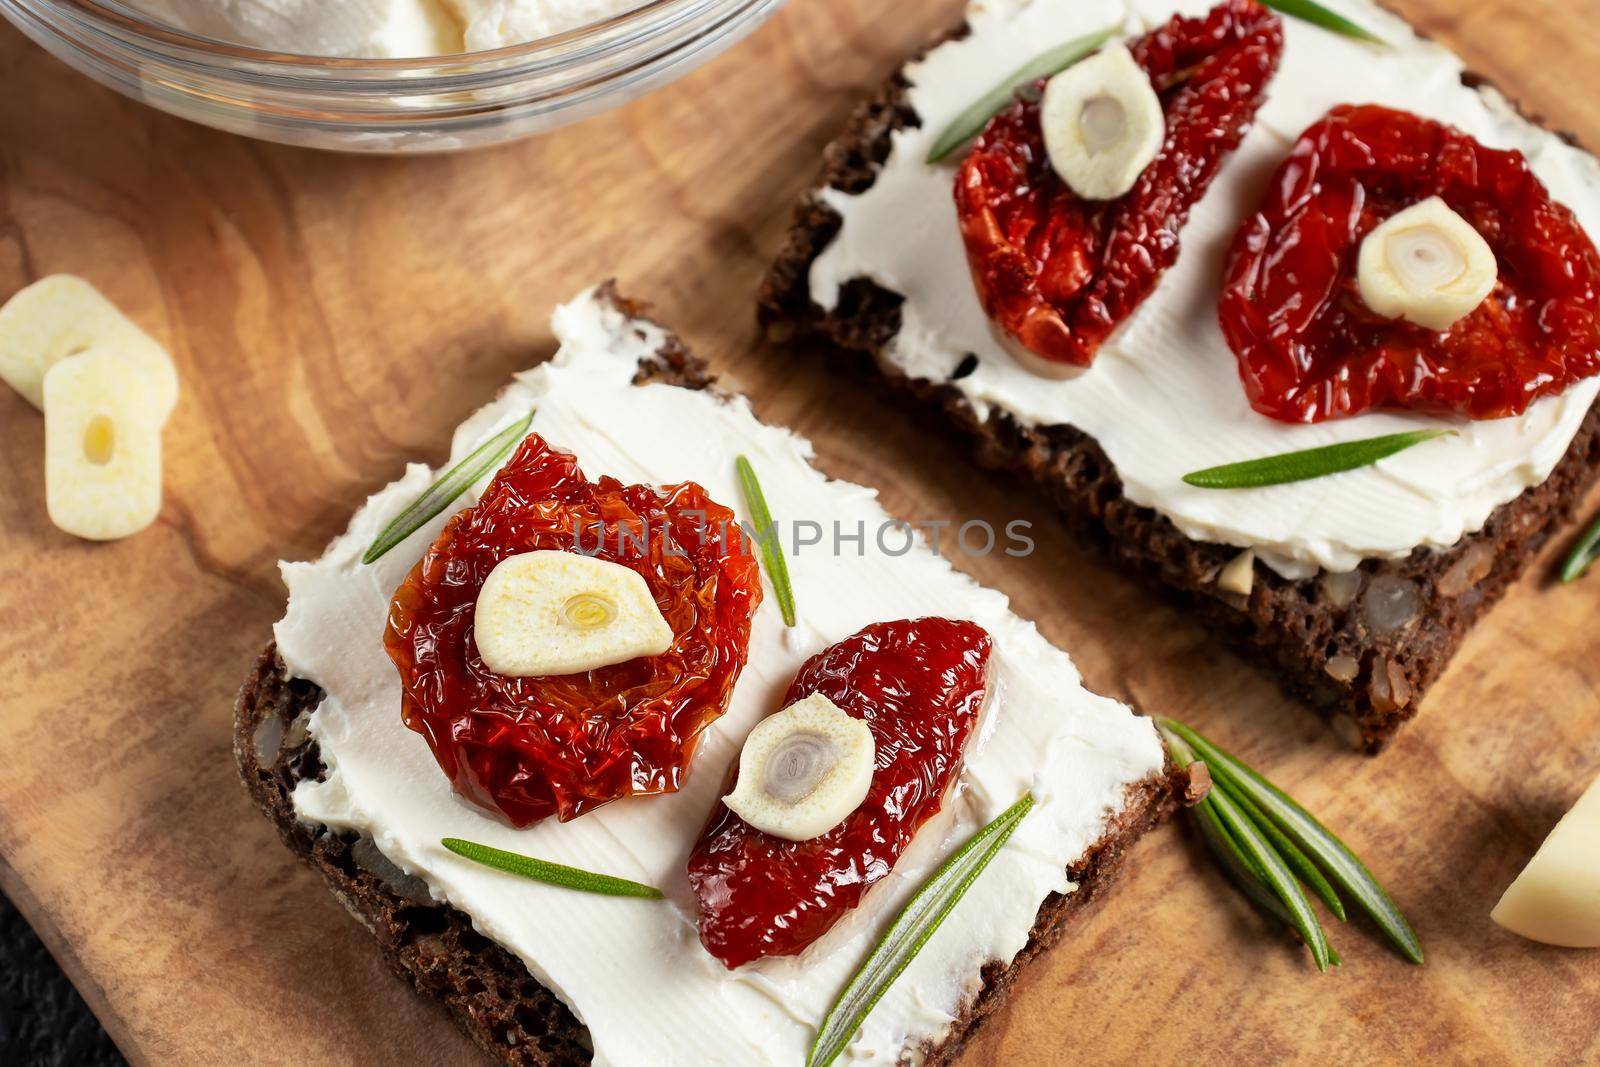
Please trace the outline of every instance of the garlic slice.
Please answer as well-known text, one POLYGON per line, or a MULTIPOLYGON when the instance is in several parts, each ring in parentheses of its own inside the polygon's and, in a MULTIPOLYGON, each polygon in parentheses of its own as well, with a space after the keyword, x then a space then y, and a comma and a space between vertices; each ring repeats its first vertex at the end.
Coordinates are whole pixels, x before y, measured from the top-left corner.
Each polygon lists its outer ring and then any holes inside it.
POLYGON ((1077 196, 1090 200, 1111 200, 1126 194, 1162 148, 1166 136, 1165 117, 1159 99, 1147 75, 1123 44, 1114 44, 1073 65, 1047 82, 1040 111, 1042 136, 1053 169, 1077 196))
POLYGON ((45 454, 47 511, 52 522, 63 531, 89 540, 112 540, 130 535, 150 525, 159 513, 161 498, 161 432, 164 398, 148 374, 119 350, 94 348, 54 363, 43 376, 42 389, 46 428, 45 454))
POLYGON ((792 841, 812 840, 834 828, 862 803, 870 789, 875 763, 875 742, 867 723, 846 713, 822 693, 809 695, 757 724, 744 742, 735 789, 722 800, 734 813, 756 829, 792 841))
POLYGON ((1491 292, 1497 281, 1497 262, 1492 249, 1477 230, 1436 195, 1396 214, 1374 229, 1362 242, 1358 260, 1358 285, 1362 299, 1376 314, 1408 321, 1430 330, 1445 331, 1476 309, 1491 292))
POLYGON ((572 674, 666 652, 675 636, 656 603, 643 576, 623 565, 571 552, 540 550, 512 556, 498 563, 485 581, 475 604, 474 631, 478 653, 489 670, 507 676, 539 676, 572 674))
POLYGON ((1551 832, 1530 861, 1505 892, 1491 914, 1492 920, 1510 931, 1535 941, 1558 946, 1582 948, 1600 948, 1600 780, 1595 781, 1551 832))
POLYGON ((164 422, 178 400, 177 372, 165 350, 89 283, 74 275, 52 275, 37 281, 14 294, 0 309, 0 377, 38 409, 44 406, 43 383, 47 370, 60 360, 93 348, 115 350, 137 365, 153 380, 159 417, 164 422))

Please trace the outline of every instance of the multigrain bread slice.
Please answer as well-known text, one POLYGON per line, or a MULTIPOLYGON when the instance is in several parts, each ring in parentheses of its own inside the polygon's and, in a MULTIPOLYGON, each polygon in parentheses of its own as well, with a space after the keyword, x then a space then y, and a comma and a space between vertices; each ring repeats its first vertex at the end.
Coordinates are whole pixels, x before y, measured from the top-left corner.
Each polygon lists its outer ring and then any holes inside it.
MULTIPOLYGON (((475 931, 470 916, 432 899, 425 884, 388 861, 368 837, 336 832, 298 819, 291 796, 298 781, 321 779, 327 771, 307 725, 323 694, 313 683, 290 677, 274 646, 267 646, 240 691, 235 710, 234 753, 247 791, 293 853, 321 873, 334 894, 375 937, 392 970, 423 994, 441 1003, 460 1027, 496 1060, 528 1067, 564 1067, 591 1062, 589 1033, 560 999, 538 982, 517 956, 475 931)), ((984 969, 982 989, 941 1045, 926 1050, 928 1064, 952 1063, 981 1021, 1003 1003, 1022 967, 1061 939, 1068 920, 1107 890, 1133 841, 1172 810, 1187 784, 1182 774, 1169 767, 1166 772, 1128 786, 1123 806, 1102 835, 1066 873, 1080 888, 1068 895, 1053 894, 1042 904, 1025 948, 1007 965, 992 963, 984 969)), ((653 360, 641 365, 639 379, 699 389, 712 387, 704 366, 670 335, 653 360)), ((643 309, 607 291, 608 297, 630 316, 643 318, 643 309)))
MULTIPOLYGON (((1220 569, 1240 552, 1238 547, 1190 540, 1166 517, 1126 500, 1116 469, 1095 440, 1069 425, 1025 426, 999 408, 981 418, 953 383, 976 364, 973 355, 946 382, 911 377, 881 356, 900 328, 902 296, 864 276, 845 283, 831 312, 811 299, 810 267, 839 231, 842 217, 817 196, 823 188, 856 194, 871 187, 889 152, 894 131, 922 124, 908 101, 908 82, 899 71, 855 110, 842 133, 825 148, 821 182, 803 196, 784 244, 760 286, 758 316, 769 340, 832 358, 852 373, 869 375, 908 408, 933 414, 986 467, 1015 473, 1055 503, 1073 530, 1132 572, 1157 583, 1247 653, 1269 664, 1285 690, 1318 710, 1349 743, 1368 753, 1378 752, 1410 717, 1474 625, 1521 575, 1549 538, 1567 524, 1600 470, 1600 403, 1590 409, 1567 451, 1546 481, 1496 509, 1481 529, 1446 551, 1421 549, 1400 560, 1366 560, 1353 580, 1326 583, 1319 577, 1293 581, 1259 566, 1248 597, 1222 591, 1215 582, 1220 569)), ((1462 79, 1471 89, 1489 85, 1487 80, 1469 73, 1462 79)), ((965 36, 964 26, 929 45, 965 36)))
MULTIPOLYGON (((367 838, 336 833, 297 819, 290 794, 299 780, 320 778, 324 771, 316 743, 306 734, 306 719, 322 698, 315 685, 287 676, 274 646, 267 647, 238 695, 233 748, 246 789, 287 846, 302 860, 318 871, 347 910, 373 934, 389 966, 422 994, 442 1003, 456 1023, 493 1058, 522 1067, 573 1067, 591 1062, 588 1032, 559 999, 531 976, 521 959, 474 931, 469 916, 431 899, 425 883, 396 869, 367 838)), ((992 964, 984 970, 982 991, 944 1044, 928 1053, 927 1065, 952 1064, 978 1025, 1004 1002, 1023 967, 1060 940, 1069 920, 1108 890, 1131 844, 1173 809, 1175 790, 1183 784, 1175 779, 1148 779, 1129 792, 1124 809, 1102 837, 1066 873, 1080 888, 1070 895, 1052 895, 1041 908, 1025 949, 1007 966, 992 964)))

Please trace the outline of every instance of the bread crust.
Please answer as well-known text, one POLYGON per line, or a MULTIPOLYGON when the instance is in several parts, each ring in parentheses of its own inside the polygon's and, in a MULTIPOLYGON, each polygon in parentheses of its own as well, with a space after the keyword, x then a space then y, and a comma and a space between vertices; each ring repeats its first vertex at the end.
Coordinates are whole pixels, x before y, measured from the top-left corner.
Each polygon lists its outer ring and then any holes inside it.
MULTIPOLYGON (((882 355, 900 328, 903 297, 865 277, 846 281, 831 312, 811 299, 810 267, 839 231, 843 219, 817 195, 825 188, 857 194, 873 185, 897 129, 920 126, 899 71, 855 110, 842 133, 825 150, 821 183, 803 196, 786 240, 760 286, 758 318, 769 340, 821 356, 877 381, 891 398, 909 408, 938 413, 940 423, 970 449, 980 466, 1017 475, 1056 506, 1076 534, 1100 547, 1125 569, 1160 586, 1251 657, 1268 664, 1283 688, 1328 718, 1341 736, 1365 753, 1377 753, 1410 718, 1474 625, 1522 574, 1552 534, 1567 524, 1600 470, 1600 402, 1591 408, 1550 478, 1495 510, 1484 527, 1443 552, 1420 548, 1404 559, 1364 561, 1358 590, 1342 604, 1315 578, 1293 581, 1259 566, 1248 597, 1220 591, 1214 579, 1239 548, 1191 540, 1159 512, 1128 502, 1114 466, 1095 440, 1070 425, 1026 427, 1001 410, 981 419, 952 382, 911 378, 882 355), (1405 625, 1380 630, 1366 608, 1396 592, 1415 599, 1419 609, 1405 625)), ((1487 79, 1468 73, 1463 80, 1470 88, 1489 86, 1487 79)), ((934 43, 964 36, 964 26, 934 43)))
MULTIPOLYGON (((390 968, 424 995, 441 1003, 459 1027, 494 1059, 520 1067, 574 1067, 592 1062, 589 1032, 555 994, 538 982, 516 955, 473 930, 469 916, 432 899, 424 882, 397 869, 368 839, 299 820, 291 796, 299 780, 320 780, 326 772, 317 744, 307 731, 309 717, 323 697, 315 684, 290 676, 274 645, 267 646, 240 690, 235 706, 234 753, 247 792, 292 852, 320 873, 347 910, 373 934, 390 968)), ((1007 997, 1021 968, 1060 939, 1068 919, 1106 892, 1134 840, 1172 811, 1184 785, 1181 774, 1170 769, 1128 787, 1124 804, 1099 839, 1067 873, 1080 889, 1069 895, 1052 894, 1041 907, 1027 945, 1009 965, 993 962, 983 969, 983 987, 942 1043, 924 1050, 928 1065, 952 1063, 974 1031, 1007 997)), ((643 363, 635 382, 660 382, 698 389, 714 387, 705 366, 671 333, 652 358, 643 363)), ((603 294, 630 317, 647 319, 647 308, 618 296, 609 282, 603 294)))

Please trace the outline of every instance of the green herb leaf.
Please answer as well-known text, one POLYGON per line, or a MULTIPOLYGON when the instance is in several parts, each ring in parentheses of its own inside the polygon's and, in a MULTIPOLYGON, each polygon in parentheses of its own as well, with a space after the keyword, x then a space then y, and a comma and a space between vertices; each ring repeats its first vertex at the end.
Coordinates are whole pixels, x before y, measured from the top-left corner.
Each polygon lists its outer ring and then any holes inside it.
POLYGON ((459 496, 499 462, 527 433, 533 418, 531 410, 527 416, 497 433, 437 480, 382 531, 363 555, 363 564, 372 564, 443 511, 459 496))
POLYGON ((748 509, 754 524, 769 578, 774 589, 786 626, 793 627, 798 623, 789 574, 777 530, 757 477, 747 458, 741 455, 736 460, 736 466, 748 509))
POLYGON ((1249 858, 1266 884, 1285 905, 1292 923, 1310 950, 1319 971, 1325 971, 1329 965, 1328 946, 1320 923, 1294 874, 1259 829, 1225 791, 1214 789, 1204 802, 1211 804, 1239 847, 1243 855, 1249 858))
POLYGON ((1600 557, 1600 518, 1597 518, 1584 532, 1565 559, 1559 573, 1559 580, 1563 583, 1571 582, 1586 573, 1595 560, 1600 557))
MULTIPOLYGON (((1253 869, 1213 808, 1204 801, 1195 810, 1196 823, 1207 846, 1234 883, 1253 903, 1292 929, 1296 929, 1294 921, 1288 910, 1266 885, 1261 875, 1253 869)), ((1328 946, 1328 954, 1330 965, 1341 966, 1342 959, 1332 945, 1328 946)))
POLYGON ((1275 825, 1245 794, 1227 790, 1229 796, 1262 832, 1300 880, 1305 883, 1340 921, 1347 921, 1347 915, 1342 901, 1334 888, 1304 852, 1275 825))
MULTIPOLYGON (((1324 933, 1300 886, 1259 826, 1251 821, 1247 813, 1219 788, 1214 778, 1212 790, 1194 807, 1194 814, 1206 844, 1249 898, 1294 929, 1312 952, 1319 969, 1324 972, 1329 964, 1337 965, 1337 954, 1327 945, 1324 933)), ((1155 721, 1174 763, 1181 769, 1200 760, 1184 740, 1159 721, 1155 721)))
MULTIPOLYGON (((1229 872, 1248 884, 1241 886, 1249 896, 1267 910, 1292 926, 1292 919, 1280 901, 1268 891, 1260 870, 1249 857, 1243 854, 1233 836, 1209 801, 1209 793, 1192 809, 1204 839, 1229 872)), ((1166 743, 1173 762, 1180 770, 1201 761, 1183 739, 1166 728, 1157 720, 1157 729, 1166 743)), ((1217 788, 1213 779, 1212 788, 1217 788)))
POLYGON ((1378 44, 1387 44, 1382 38, 1354 22, 1312 0, 1262 0, 1265 5, 1287 15, 1352 38, 1378 44))
POLYGON ((1347 892, 1412 963, 1422 964, 1424 957, 1420 942, 1407 920, 1361 860, 1317 819, 1265 778, 1185 725, 1170 719, 1161 719, 1160 726, 1184 739, 1204 762, 1225 793, 1245 796, 1323 869, 1334 883, 1347 892))
POLYGON ((652 886, 547 861, 456 838, 444 838, 440 843, 447 849, 479 864, 548 884, 596 894, 653 899, 663 899, 663 893, 652 886))
POLYGON ((928 153, 925 161, 930 164, 938 163, 979 133, 993 116, 1011 103, 1018 87, 1057 73, 1098 49, 1108 41, 1119 27, 1112 27, 1068 41, 1037 56, 1019 68, 963 111, 945 127, 928 153))
POLYGON ((944 863, 910 899, 830 1009, 809 1052, 805 1067, 827 1067, 843 1052, 872 1009, 924 945, 1034 805, 1030 792, 982 829, 944 863))
POLYGON ((1455 435, 1455 430, 1440 430, 1413 431, 1345 442, 1204 469, 1184 475, 1182 480, 1189 485, 1210 489, 1238 489, 1255 488, 1312 479, 1364 467, 1421 443, 1447 435, 1455 435))
POLYGON ((1295 924, 1290 914, 1279 899, 1269 890, 1260 871, 1241 850, 1239 845, 1207 798, 1194 808, 1195 821, 1203 839, 1225 870, 1252 901, 1291 927, 1295 924))

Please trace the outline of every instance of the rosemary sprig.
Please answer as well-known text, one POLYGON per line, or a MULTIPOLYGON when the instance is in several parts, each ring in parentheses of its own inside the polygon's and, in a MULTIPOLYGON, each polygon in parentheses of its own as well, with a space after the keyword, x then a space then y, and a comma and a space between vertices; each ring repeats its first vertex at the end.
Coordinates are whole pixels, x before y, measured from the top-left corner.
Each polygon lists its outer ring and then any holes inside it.
POLYGON ((364 554, 363 564, 372 564, 440 513, 463 492, 497 464, 526 434, 535 415, 531 410, 526 417, 498 432, 439 478, 381 532, 364 554))
POLYGON ((924 945, 1034 805, 1030 792, 983 828, 945 862, 911 898, 830 1009, 807 1056, 806 1067, 827 1067, 843 1052, 869 1013, 924 945))
POLYGON ((1013 72, 963 111, 944 128, 925 157, 928 164, 938 163, 979 133, 993 116, 1014 101, 1016 88, 1057 73, 1100 48, 1118 30, 1115 25, 1066 42, 1040 54, 1013 72))
POLYGON ((1383 39, 1360 25, 1312 0, 1262 0, 1266 6, 1288 15, 1351 38, 1377 44, 1387 44, 1383 39))
POLYGON ((786 626, 793 627, 798 623, 790 578, 780 539, 758 479, 748 459, 741 455, 736 458, 736 466, 746 504, 754 524, 769 578, 773 587, 786 626))
MULTIPOLYGON (((1196 807, 1197 815, 1209 827, 1208 844, 1223 846, 1235 854, 1239 863, 1277 902, 1274 912, 1296 930, 1311 952, 1319 971, 1326 971, 1331 962, 1330 949, 1320 923, 1294 874, 1259 827, 1213 778, 1213 787, 1196 807)), ((1157 725, 1166 740, 1174 762, 1182 768, 1196 761, 1196 755, 1188 744, 1158 720, 1157 725)))
POLYGON ((1571 582, 1586 573, 1590 567, 1600 555, 1600 518, 1597 518, 1583 533, 1564 560, 1559 573, 1559 580, 1563 583, 1571 582))
POLYGON ((1192 748, 1193 754, 1206 763, 1216 789, 1227 795, 1246 798, 1288 837, 1324 872, 1328 879, 1344 890, 1369 916, 1411 962, 1421 964, 1425 956, 1415 932, 1386 891, 1357 856, 1313 816, 1265 778, 1182 723, 1163 718, 1157 723, 1167 738, 1178 737, 1192 748))
POLYGON ((661 891, 649 885, 534 858, 458 838, 443 838, 440 843, 447 849, 479 864, 548 884, 596 894, 655 899, 662 899, 661 891))
POLYGON ((1363 467, 1427 441, 1454 434, 1453 430, 1436 429, 1411 431, 1345 442, 1198 470, 1183 476, 1182 480, 1189 485, 1210 489, 1237 489, 1256 488, 1317 478, 1363 467))

